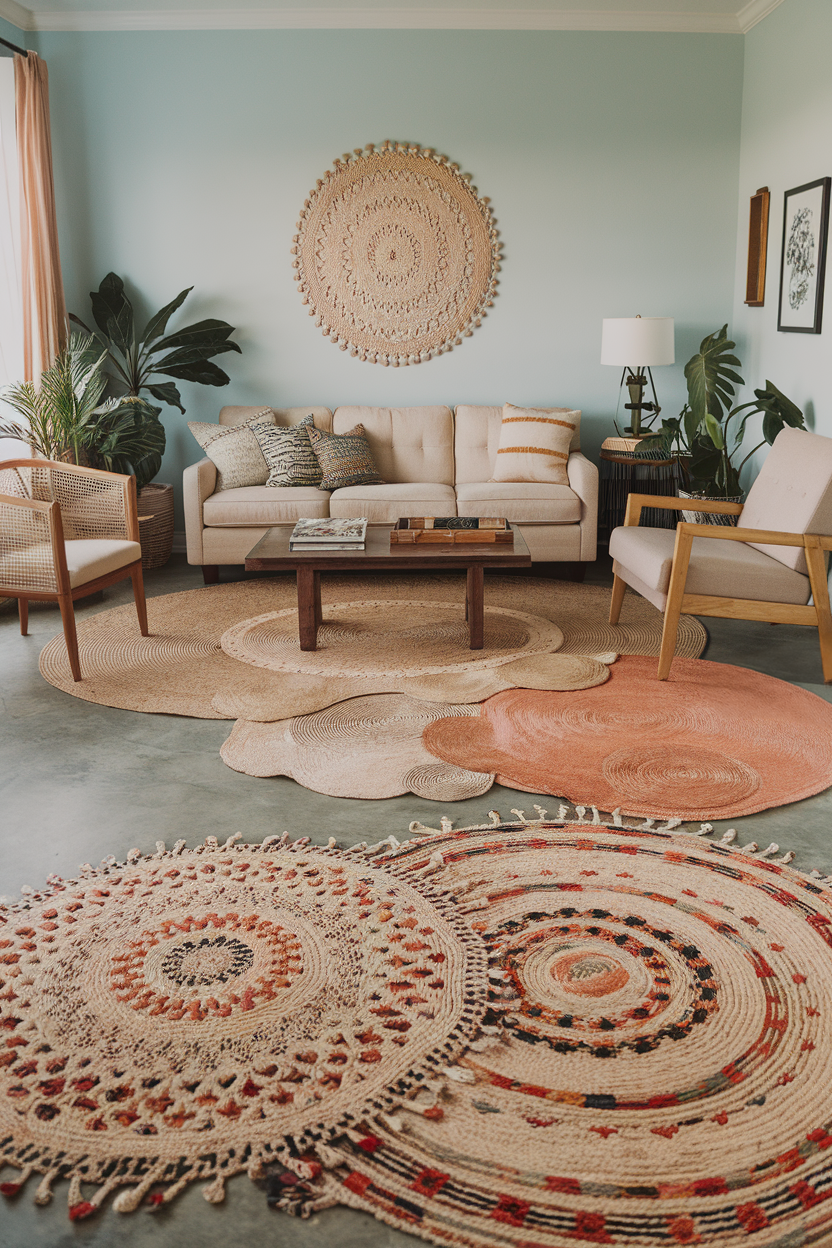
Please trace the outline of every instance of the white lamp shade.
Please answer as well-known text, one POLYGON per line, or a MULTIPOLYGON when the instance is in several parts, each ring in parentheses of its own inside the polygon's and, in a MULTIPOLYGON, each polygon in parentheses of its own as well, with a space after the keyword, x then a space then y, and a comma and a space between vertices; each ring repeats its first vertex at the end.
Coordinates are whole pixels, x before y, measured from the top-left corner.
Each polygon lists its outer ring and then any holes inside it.
POLYGON ((666 365, 675 364, 674 318, 636 317, 631 318, 607 318, 603 319, 601 364, 622 367, 632 367, 666 365))

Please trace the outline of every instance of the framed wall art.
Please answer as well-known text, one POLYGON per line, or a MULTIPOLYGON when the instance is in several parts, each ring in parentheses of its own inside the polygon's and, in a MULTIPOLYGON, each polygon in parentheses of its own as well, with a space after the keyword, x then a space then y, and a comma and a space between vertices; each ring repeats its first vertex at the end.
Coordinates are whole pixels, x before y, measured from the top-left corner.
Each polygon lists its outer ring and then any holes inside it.
POLYGON ((830 176, 785 192, 778 326, 778 331, 819 334, 821 330, 830 199, 830 176))
POLYGON ((759 307, 764 306, 770 199, 769 187, 762 187, 750 199, 749 237, 748 246, 747 285, 745 302, 748 306, 759 307))

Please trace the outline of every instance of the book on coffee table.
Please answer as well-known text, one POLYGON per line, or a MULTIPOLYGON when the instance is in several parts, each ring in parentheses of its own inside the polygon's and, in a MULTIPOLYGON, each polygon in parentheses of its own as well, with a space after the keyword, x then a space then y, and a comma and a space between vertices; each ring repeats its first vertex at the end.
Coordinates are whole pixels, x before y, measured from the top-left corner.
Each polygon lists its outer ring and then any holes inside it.
POLYGON ((421 544, 425 543, 444 544, 470 543, 475 544, 513 544, 513 532, 506 518, 457 516, 453 517, 403 517, 398 519, 390 534, 391 544, 421 544))
POLYGON ((300 519, 296 523, 290 538, 290 550, 302 550, 307 549, 313 554, 315 550, 364 549, 367 525, 367 518, 352 518, 300 519))

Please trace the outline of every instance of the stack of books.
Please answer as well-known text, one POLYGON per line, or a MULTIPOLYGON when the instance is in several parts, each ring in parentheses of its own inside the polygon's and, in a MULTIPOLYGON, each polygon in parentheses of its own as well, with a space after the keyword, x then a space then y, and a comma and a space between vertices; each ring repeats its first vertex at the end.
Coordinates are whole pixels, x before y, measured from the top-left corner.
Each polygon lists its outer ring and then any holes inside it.
POLYGON ((290 552, 303 552, 312 554, 325 551, 364 550, 368 518, 336 519, 298 519, 290 538, 290 552))

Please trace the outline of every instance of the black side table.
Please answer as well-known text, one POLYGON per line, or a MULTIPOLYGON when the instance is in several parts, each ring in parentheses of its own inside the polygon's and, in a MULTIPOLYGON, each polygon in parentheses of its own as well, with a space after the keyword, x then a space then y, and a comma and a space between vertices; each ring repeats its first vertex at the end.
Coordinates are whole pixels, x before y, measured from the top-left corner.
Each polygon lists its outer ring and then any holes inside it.
MULTIPOLYGON (((627 500, 630 493, 676 496, 681 476, 676 460, 637 453, 638 439, 611 437, 605 440, 600 451, 599 508, 599 540, 608 541, 611 531, 624 523, 627 500)), ((679 516, 675 512, 650 509, 643 515, 641 523, 651 527, 675 529, 679 516)))

